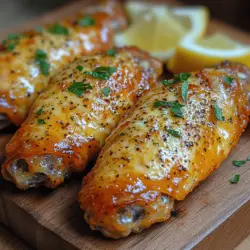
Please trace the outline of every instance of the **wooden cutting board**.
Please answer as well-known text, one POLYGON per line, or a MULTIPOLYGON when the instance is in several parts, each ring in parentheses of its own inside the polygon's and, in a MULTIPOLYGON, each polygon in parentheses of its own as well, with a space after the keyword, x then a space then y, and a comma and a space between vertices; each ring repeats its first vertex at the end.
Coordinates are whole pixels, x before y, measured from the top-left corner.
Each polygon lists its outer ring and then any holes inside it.
MULTIPOLYGON (((40 189, 23 192, 16 189, 12 184, 0 179, 0 221, 32 246, 41 249, 51 250, 58 249, 87 249, 91 250, 102 249, 134 249, 138 250, 169 249, 190 249, 194 247, 198 249, 232 249, 250 233, 250 162, 238 169, 231 164, 233 159, 246 159, 250 154, 250 126, 245 132, 237 146, 222 166, 183 201, 177 204, 177 216, 164 223, 157 224, 140 234, 131 236, 120 240, 112 240, 104 238, 100 233, 91 231, 83 219, 83 215, 76 201, 82 178, 72 180, 56 190, 40 189), (229 179, 236 173, 241 175, 241 181, 236 185, 229 184, 229 179)), ((209 32, 222 31, 243 42, 250 43, 250 35, 217 21, 212 21, 209 27, 209 32)), ((26 28, 42 22, 50 22, 63 16, 68 15, 83 7, 86 1, 82 1, 49 14, 27 25, 26 28)), ((11 135, 1 134, 0 139, 0 157, 3 156, 4 147, 11 135)))

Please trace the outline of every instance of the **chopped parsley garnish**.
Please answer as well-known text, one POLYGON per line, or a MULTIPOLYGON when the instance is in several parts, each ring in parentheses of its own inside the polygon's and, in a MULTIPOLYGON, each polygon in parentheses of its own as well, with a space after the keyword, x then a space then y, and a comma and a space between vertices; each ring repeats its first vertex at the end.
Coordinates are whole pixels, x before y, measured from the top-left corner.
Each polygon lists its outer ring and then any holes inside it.
POLYGON ((83 70, 83 66, 79 65, 76 67, 79 71, 82 71, 83 70))
POLYGON ((42 119, 38 119, 37 121, 39 125, 42 125, 47 123, 42 119))
POLYGON ((171 108, 171 110, 174 114, 177 117, 184 118, 183 112, 182 112, 181 108, 185 106, 184 105, 179 103, 180 102, 174 102, 160 101, 156 101, 154 104, 155 109, 157 107, 166 107, 171 108))
POLYGON ((164 79, 161 83, 165 86, 168 86, 174 84, 178 82, 184 82, 188 80, 188 79, 191 75, 191 73, 181 73, 178 75, 174 75, 173 79, 165 80, 164 79))
POLYGON ((20 39, 21 35, 19 34, 9 34, 7 38, 9 40, 16 40, 20 39))
POLYGON ((36 113, 37 115, 41 115, 43 112, 43 108, 40 108, 36 113))
POLYGON ((2 45, 9 51, 13 51, 18 43, 21 36, 20 34, 9 34, 7 37, 7 39, 2 41, 2 45))
POLYGON ((184 105, 180 106, 181 104, 180 105, 176 105, 171 108, 171 110, 174 114, 176 117, 184 118, 183 111, 182 113, 181 107, 185 106, 184 105))
POLYGON ((120 133, 120 136, 125 136, 125 133, 120 133))
POLYGON ((108 50, 107 49, 106 54, 109 56, 115 56, 116 52, 115 48, 113 48, 108 50))
POLYGON ((236 78, 225 76, 221 79, 228 85, 232 85, 231 84, 235 79, 236 78))
POLYGON ((40 67, 42 74, 47 76, 48 74, 49 76, 50 64, 46 61, 40 61, 40 67))
POLYGON ((223 121, 222 111, 220 107, 219 108, 218 104, 214 104, 214 112, 217 120, 222 121, 223 121))
POLYGON ((81 19, 77 22, 78 24, 79 25, 83 27, 86 27, 95 25, 95 19, 94 19, 89 16, 85 16, 85 17, 81 19))
POLYGON ((54 25, 49 28, 48 31, 53 34, 60 35, 69 35, 69 32, 67 28, 57 23, 57 24, 54 25))
POLYGON ((170 129, 166 129, 167 132, 171 135, 175 137, 180 137, 180 132, 175 130, 170 129))
POLYGON ((173 84, 177 82, 174 81, 174 79, 170 79, 168 80, 164 80, 161 82, 164 86, 168 86, 173 84))
POLYGON ((233 160, 232 162, 234 166, 239 167, 243 166, 246 162, 245 160, 233 160))
POLYGON ((238 183, 240 179, 240 175, 239 174, 235 174, 230 180, 230 183, 233 184, 237 184, 238 183))
POLYGON ((15 49, 16 45, 17 44, 12 43, 7 45, 7 50, 9 51, 13 51, 15 49))
POLYGON ((43 51, 39 49, 36 50, 36 56, 35 54, 36 58, 35 56, 36 61, 39 61, 47 58, 47 54, 43 51))
POLYGON ((174 79, 175 81, 179 81, 183 82, 188 80, 188 79, 191 75, 191 73, 181 73, 178 75, 174 75, 174 79))
POLYGON ((89 83, 79 82, 73 82, 71 86, 68 89, 69 91, 73 93, 79 97, 81 97, 83 93, 85 93, 88 89, 92 89, 92 87, 89 83))
POLYGON ((186 102, 187 101, 188 91, 188 83, 186 80, 182 85, 181 89, 181 93, 183 101, 186 102))
POLYGON ((103 80, 108 80, 112 74, 116 71, 116 68, 115 67, 111 67, 101 66, 102 67, 97 67, 94 71, 90 72, 85 71, 84 73, 98 79, 103 80))
POLYGON ((250 156, 248 156, 247 161, 250 161, 250 156))
POLYGON ((106 96, 108 96, 110 92, 111 91, 109 87, 105 87, 102 89, 102 93, 106 96))
POLYGON ((43 75, 49 75, 50 65, 47 61, 46 58, 47 60, 47 54, 43 51, 39 49, 37 49, 35 55, 35 60, 38 65, 39 63, 40 69, 43 75))

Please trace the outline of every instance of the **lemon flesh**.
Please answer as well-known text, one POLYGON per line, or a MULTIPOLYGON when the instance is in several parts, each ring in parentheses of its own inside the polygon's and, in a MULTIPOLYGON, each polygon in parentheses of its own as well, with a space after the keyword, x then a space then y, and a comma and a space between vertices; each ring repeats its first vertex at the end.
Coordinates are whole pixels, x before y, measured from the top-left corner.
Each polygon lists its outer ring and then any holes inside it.
POLYGON ((165 58, 165 53, 163 52, 169 53, 170 50, 174 49, 179 42, 186 33, 186 31, 181 24, 180 24, 174 19, 172 17, 168 10, 164 8, 156 7, 149 11, 144 14, 137 22, 133 24, 125 31, 115 36, 115 44, 118 46, 130 45, 134 45, 153 54, 159 52, 159 57, 165 58))
POLYGON ((246 65, 246 66, 250 66, 250 47, 239 43, 233 40, 229 37, 223 34, 218 33, 214 35, 201 40, 197 42, 186 42, 179 45, 176 50, 173 56, 168 63, 168 67, 172 72, 176 73, 194 71, 201 69, 205 67, 211 67, 220 62, 224 60, 229 60, 242 63, 246 65))
POLYGON ((155 4, 129 1, 125 4, 125 8, 130 21, 131 21, 131 26, 126 30, 120 33, 115 36, 115 42, 116 46, 134 45, 149 52, 154 56, 164 61, 169 59, 174 53, 176 48, 181 41, 185 40, 190 41, 190 40, 195 41, 205 33, 208 21, 208 10, 204 7, 181 7, 171 8, 165 4, 155 4))

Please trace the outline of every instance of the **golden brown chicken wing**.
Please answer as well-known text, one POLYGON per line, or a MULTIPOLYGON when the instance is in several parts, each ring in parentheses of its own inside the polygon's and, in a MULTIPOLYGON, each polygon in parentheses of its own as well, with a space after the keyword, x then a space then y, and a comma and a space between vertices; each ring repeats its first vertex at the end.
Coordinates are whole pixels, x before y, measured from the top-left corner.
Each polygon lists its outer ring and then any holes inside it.
POLYGON ((68 19, 55 24, 47 26, 41 29, 21 34, 11 34, 4 40, 0 46, 0 109, 0 122, 9 119, 17 125, 20 125, 26 117, 29 109, 39 92, 46 88, 50 77, 61 67, 72 61, 77 56, 94 54, 97 52, 105 51, 113 46, 113 35, 112 28, 121 29, 126 26, 126 21, 121 8, 118 4, 108 0, 107 2, 93 7, 85 7, 84 14, 78 13, 73 21, 68 19))
POLYGON ((135 48, 131 47, 117 50, 108 51, 108 54, 101 54, 93 56, 83 56, 67 66, 50 81, 48 88, 35 101, 26 120, 7 146, 6 151, 6 161, 1 169, 4 178, 13 182, 22 189, 43 185, 53 188, 64 182, 65 178, 73 172, 82 172, 91 160, 95 160, 104 143, 105 138, 110 134, 126 111, 133 105, 141 93, 155 85, 157 76, 161 74, 162 66, 160 62, 147 54, 135 48))
POLYGON ((173 80, 163 82, 165 86, 158 87, 148 92, 140 98, 136 104, 107 139, 94 168, 84 179, 82 188, 79 194, 79 200, 81 207, 85 212, 85 219, 93 230, 99 230, 108 237, 117 238, 126 236, 133 232, 138 232, 148 227, 154 223, 166 220, 170 217, 170 213, 174 206, 174 200, 183 200, 201 181, 206 179, 225 159, 237 142, 248 123, 249 117, 247 94, 245 90, 246 80, 250 76, 248 69, 241 65, 226 62, 213 69, 205 69, 191 74, 185 73, 175 76, 173 80))

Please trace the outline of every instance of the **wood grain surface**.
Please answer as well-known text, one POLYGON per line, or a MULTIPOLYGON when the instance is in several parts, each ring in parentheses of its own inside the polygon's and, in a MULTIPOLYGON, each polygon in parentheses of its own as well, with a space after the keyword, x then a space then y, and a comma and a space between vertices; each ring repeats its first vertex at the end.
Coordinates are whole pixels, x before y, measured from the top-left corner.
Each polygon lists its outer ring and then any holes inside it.
POLYGON ((19 239, 8 231, 4 226, 0 225, 0 249, 3 250, 31 250, 32 248, 30 247, 25 243, 21 240, 19 239))
MULTIPOLYGON (((81 177, 72 180, 56 190, 40 189, 23 192, 16 189, 12 184, 0 179, 0 221, 17 235, 26 240, 29 244, 38 249, 94 249, 142 249, 146 250, 159 249, 189 249, 193 248, 200 249, 232 249, 250 233, 250 162, 238 169, 231 164, 233 159, 246 159, 250 154, 250 126, 245 132, 237 146, 222 166, 183 201, 177 204, 178 217, 172 217, 169 221, 155 225, 149 229, 137 235, 133 235, 127 238, 119 240, 110 240, 103 237, 100 233, 91 231, 83 219, 83 215, 76 200, 81 183, 81 177), (239 183, 235 185, 229 184, 229 179, 236 173, 242 175, 239 183)), ((36 21, 29 23, 25 28, 31 27, 44 22, 50 22, 63 16, 68 15, 86 4, 86 0, 69 6, 40 18, 36 21)), ((249 43, 250 35, 242 32, 217 21, 213 21, 209 28, 209 33, 216 31, 222 31, 243 42, 249 43)), ((9 139, 10 135, 1 135, 0 140, 0 156, 3 156, 4 146, 9 139)))

